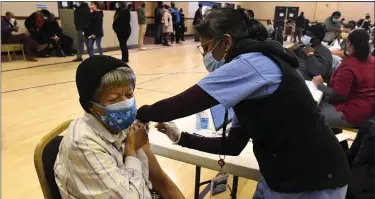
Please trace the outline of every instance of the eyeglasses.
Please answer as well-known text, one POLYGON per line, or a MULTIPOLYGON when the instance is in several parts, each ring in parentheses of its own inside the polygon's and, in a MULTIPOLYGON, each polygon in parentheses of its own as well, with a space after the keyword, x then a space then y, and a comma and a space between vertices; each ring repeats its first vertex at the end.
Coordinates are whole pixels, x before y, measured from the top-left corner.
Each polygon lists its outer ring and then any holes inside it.
MULTIPOLYGON (((204 47, 206 45, 211 42, 216 40, 216 38, 213 39, 208 41, 202 44, 197 46, 198 51, 200 52, 202 56, 203 56, 205 52, 204 47)), ((214 46, 213 50, 215 48, 218 43, 221 43, 219 42, 214 46)))

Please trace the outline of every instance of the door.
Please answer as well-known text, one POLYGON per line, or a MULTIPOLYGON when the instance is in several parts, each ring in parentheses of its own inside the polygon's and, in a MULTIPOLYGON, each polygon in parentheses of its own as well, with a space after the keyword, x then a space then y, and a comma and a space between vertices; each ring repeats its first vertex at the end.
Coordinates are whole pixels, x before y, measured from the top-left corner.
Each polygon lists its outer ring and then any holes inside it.
POLYGON ((284 29, 284 27, 286 19, 287 11, 287 7, 281 6, 276 6, 275 8, 274 21, 274 25, 275 29, 277 27, 282 27, 280 28, 284 29))
POLYGON ((287 20, 293 20, 295 22, 298 16, 299 12, 299 7, 288 7, 287 10, 287 20))

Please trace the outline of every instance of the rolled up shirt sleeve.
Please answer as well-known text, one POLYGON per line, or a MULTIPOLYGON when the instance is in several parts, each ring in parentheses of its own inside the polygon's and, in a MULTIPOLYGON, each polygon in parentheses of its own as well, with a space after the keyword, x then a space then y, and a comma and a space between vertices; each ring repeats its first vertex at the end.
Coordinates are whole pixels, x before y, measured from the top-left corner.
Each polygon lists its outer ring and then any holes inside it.
POLYGON ((145 184, 143 180, 141 162, 135 157, 130 156, 125 158, 125 167, 121 168, 117 165, 116 160, 98 144, 91 140, 75 141, 69 150, 68 154, 70 163, 71 175, 71 179, 74 185, 76 185, 76 190, 81 194, 83 198, 110 199, 111 198, 134 199, 144 198, 144 194, 143 192, 145 184))

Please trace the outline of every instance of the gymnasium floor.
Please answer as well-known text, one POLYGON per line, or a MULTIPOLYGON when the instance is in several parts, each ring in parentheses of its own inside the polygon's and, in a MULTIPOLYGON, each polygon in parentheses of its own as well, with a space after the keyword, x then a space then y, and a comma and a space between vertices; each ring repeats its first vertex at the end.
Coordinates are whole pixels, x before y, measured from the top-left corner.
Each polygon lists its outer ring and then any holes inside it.
MULTIPOLYGON (((33 155, 35 147, 39 140, 52 129, 68 119, 74 119, 82 116, 83 112, 78 101, 78 96, 75 83, 75 74, 78 63, 70 62, 74 57, 58 58, 38 58, 38 62, 15 61, 2 63, 2 186, 2 199, 42 199, 43 197, 33 163, 33 155)), ((190 87, 208 74, 203 65, 202 58, 196 47, 198 44, 188 40, 184 45, 175 45, 171 47, 149 46, 147 51, 130 50, 130 65, 137 75, 137 83, 135 95, 138 107, 146 104, 150 104, 178 93, 190 87)), ((194 192, 194 178, 195 166, 161 157, 158 157, 159 163, 181 190, 187 199, 192 199, 194 192)), ((239 178, 238 199, 251 198, 255 188, 256 182, 239 178)), ((208 180, 215 176, 218 172, 202 169, 201 181, 208 180)), ((121 51, 112 51, 104 54, 120 58, 121 51)), ((229 198, 228 193, 224 193, 220 198, 229 198)), ((205 198, 209 198, 208 194, 205 198)))

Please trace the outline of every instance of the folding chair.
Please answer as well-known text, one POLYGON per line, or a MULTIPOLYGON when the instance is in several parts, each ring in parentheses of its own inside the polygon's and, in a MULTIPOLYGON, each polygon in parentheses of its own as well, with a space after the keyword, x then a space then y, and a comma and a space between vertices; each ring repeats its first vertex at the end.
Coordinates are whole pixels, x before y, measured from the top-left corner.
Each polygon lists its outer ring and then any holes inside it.
POLYGON ((13 51, 13 55, 15 55, 15 52, 18 51, 22 51, 23 57, 25 61, 26 59, 24 51, 23 44, 3 44, 2 42, 1 47, 1 52, 7 52, 9 61, 11 61, 11 53, 9 52, 13 51))
POLYGON ((53 167, 58 153, 60 143, 63 137, 58 135, 66 130, 69 126, 72 120, 68 120, 57 127, 41 139, 37 145, 34 154, 34 163, 39 180, 42 190, 45 199, 61 199, 61 196, 55 180, 53 167))

